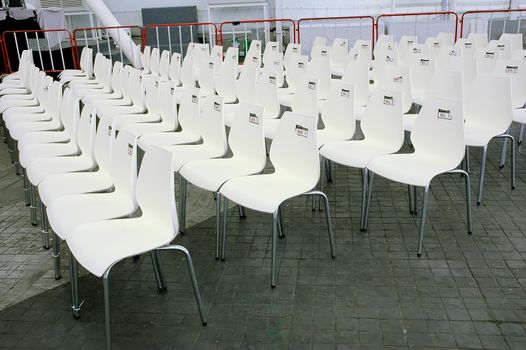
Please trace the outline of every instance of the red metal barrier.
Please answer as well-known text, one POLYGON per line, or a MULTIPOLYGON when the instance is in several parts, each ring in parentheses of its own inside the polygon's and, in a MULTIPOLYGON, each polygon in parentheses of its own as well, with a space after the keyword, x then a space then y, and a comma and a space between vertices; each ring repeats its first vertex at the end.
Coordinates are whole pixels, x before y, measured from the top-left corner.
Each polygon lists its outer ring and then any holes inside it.
MULTIPOLYGON (((466 20, 473 16, 477 17, 480 15, 488 15, 490 22, 489 27, 489 31, 491 34, 491 22, 494 18, 494 14, 503 14, 502 18, 505 20, 503 26, 503 32, 505 31, 506 21, 506 14, 510 15, 514 14, 522 15, 523 12, 526 17, 526 9, 513 9, 509 10, 506 9, 502 10, 481 10, 467 11, 462 14, 460 18, 460 38, 462 38, 467 34, 466 31, 465 24, 466 20)), ((520 18, 519 20, 518 30, 520 31, 520 18)))
MULTIPOLYGON (((359 39, 366 39, 370 38, 371 42, 371 48, 374 49, 375 39, 374 41, 375 25, 375 21, 373 16, 336 16, 334 17, 320 17, 302 18, 297 21, 297 42, 301 43, 302 30, 301 24, 305 22, 322 22, 322 30, 333 27, 335 31, 339 28, 340 29, 353 26, 360 24, 359 39), (370 27, 370 32, 368 28, 365 33, 361 32, 362 24, 363 21, 366 27, 370 27), (331 22, 333 23, 326 23, 331 22)), ((340 35, 338 36, 344 38, 344 35, 340 35)))
MULTIPOLYGON (((108 51, 108 55, 113 56, 113 48, 118 49, 114 42, 114 41, 110 39, 111 34, 108 32, 111 30, 117 30, 117 36, 120 36, 121 30, 127 30, 131 38, 131 29, 136 29, 140 31, 142 27, 135 25, 129 26, 120 26, 98 27, 91 27, 75 29, 73 32, 73 38, 75 45, 75 49, 77 66, 80 67, 79 39, 85 42, 83 46, 89 46, 94 44, 97 48, 97 52, 101 52, 101 47, 106 46, 108 51), (84 34, 80 37, 79 37, 80 33, 84 34)), ((121 63, 124 58, 123 54, 122 47, 118 47, 121 63)))
POLYGON ((218 43, 219 38, 217 25, 215 23, 207 22, 197 22, 193 23, 156 24, 150 24, 143 27, 142 32, 142 46, 148 45, 160 48, 167 45, 171 53, 173 47, 179 48, 178 52, 183 53, 183 48, 191 42, 197 42, 208 43, 211 47, 218 43), (149 33, 155 34, 155 39, 150 41, 149 37, 149 33), (201 32, 198 31, 201 27, 201 32), (208 40, 206 39, 208 35, 208 40))
MULTIPOLYGON (((383 14, 377 17, 375 25, 376 29, 376 40, 378 40, 379 34, 379 24, 382 19, 391 18, 403 18, 404 20, 408 17, 414 17, 416 23, 420 17, 427 17, 431 19, 434 16, 441 16, 439 17, 451 16, 455 19, 454 39, 455 42, 457 38, 459 21, 458 15, 454 12, 448 11, 443 11, 441 12, 432 12, 410 13, 383 14)), ((415 28, 416 31, 416 25, 415 28)))
POLYGON ((292 31, 292 42, 296 43, 296 24, 293 19, 285 18, 280 19, 249 20, 221 22, 220 27, 220 44, 223 45, 225 37, 224 27, 228 25, 232 26, 231 34, 234 42, 236 35, 235 27, 243 26, 243 30, 239 31, 238 34, 242 34, 244 39, 244 48, 245 54, 248 49, 249 44, 248 43, 249 40, 248 31, 249 27, 256 26, 256 36, 249 39, 261 40, 260 39, 258 25, 262 25, 264 30, 265 41, 271 41, 271 26, 275 26, 275 40, 284 48, 284 41, 283 32, 280 28, 286 24, 289 28, 289 32, 292 31), (278 33, 282 35, 278 39, 278 33))
POLYGON ((34 60, 37 67, 40 62, 40 68, 46 72, 59 72, 66 69, 76 68, 75 47, 71 32, 65 29, 50 29, 48 30, 25 30, 7 31, 2 34, 3 51, 5 55, 5 60, 8 72, 12 72, 16 63, 19 61, 22 51, 26 49, 31 49, 38 54, 38 59, 34 60), (55 63, 55 56, 59 56, 52 53, 57 50, 52 50, 52 46, 58 45, 60 51, 61 65, 55 63), (69 40, 69 47, 63 47, 62 42, 69 40), (42 45, 41 40, 45 40, 42 45), (52 45, 55 41, 57 45, 52 45), (44 45, 47 44, 47 50, 44 45))

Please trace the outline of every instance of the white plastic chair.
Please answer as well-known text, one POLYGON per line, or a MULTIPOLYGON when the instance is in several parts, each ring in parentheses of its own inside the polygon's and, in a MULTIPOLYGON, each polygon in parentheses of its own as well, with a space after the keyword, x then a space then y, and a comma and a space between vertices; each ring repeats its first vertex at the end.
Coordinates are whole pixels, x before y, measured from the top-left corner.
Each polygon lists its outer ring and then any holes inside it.
POLYGON ((290 59, 288 66, 285 72, 285 79, 287 83, 287 88, 278 88, 278 92, 280 99, 280 103, 284 102, 290 98, 285 95, 293 94, 295 93, 297 84, 301 76, 305 75, 307 70, 308 64, 308 56, 304 55, 293 55, 290 59))
POLYGON ((361 107, 366 106, 369 99, 369 64, 365 62, 355 61, 348 63, 342 76, 342 81, 355 85, 355 103, 356 107, 361 107))
POLYGON ((390 90, 399 91, 403 92, 402 97, 402 104, 403 112, 406 113, 409 111, 412 105, 411 95, 411 79, 410 68, 407 66, 390 65, 386 65, 382 71, 382 75, 378 77, 377 83, 375 84, 379 88, 390 90))
POLYGON ((450 32, 439 32, 436 37, 442 41, 444 45, 452 46, 454 43, 454 33, 450 32))
POLYGON ((330 218, 330 212, 328 200, 324 193, 319 191, 312 191, 319 179, 320 173, 318 152, 316 138, 316 118, 312 116, 305 116, 290 112, 285 112, 270 148, 270 159, 275 169, 274 173, 238 177, 228 181, 220 188, 220 194, 224 198, 223 211, 223 242, 226 242, 228 199, 246 208, 273 215, 271 259, 271 286, 276 287, 276 263, 277 237, 280 208, 285 201, 294 197, 302 195, 310 195, 321 196, 324 200, 331 252, 333 259, 336 253, 330 218))
POLYGON ((400 40, 398 46, 398 57, 400 62, 404 64, 407 62, 407 57, 409 53, 409 52, 414 44, 417 44, 417 37, 415 36, 403 35, 400 40))
POLYGON ((151 72, 150 67, 151 47, 147 45, 145 45, 143 50, 141 54, 141 60, 143 72, 146 74, 150 74, 151 72))
POLYGON ((289 65, 292 63, 293 59, 292 61, 293 56, 296 56, 301 55, 301 44, 293 43, 289 43, 286 48, 283 59, 283 63, 285 71, 289 71, 289 65))
POLYGON ((517 50, 523 50, 523 37, 522 33, 503 33, 499 39, 500 40, 506 40, 510 42, 511 43, 511 47, 510 51, 513 52, 517 50))
POLYGON ((488 48, 484 49, 478 49, 476 55, 476 64, 477 76, 491 75, 494 71, 496 62, 500 59, 500 52, 497 48, 491 49, 488 48))
POLYGON ((428 54, 420 53, 422 54, 410 54, 408 57, 408 61, 410 69, 412 101, 420 105, 422 105, 431 81, 435 73, 435 57, 428 54))
POLYGON ((224 103, 231 103, 236 102, 236 93, 235 84, 237 71, 237 67, 239 48, 229 47, 226 52, 224 60, 220 67, 218 75, 215 86, 218 95, 224 98, 224 103))
POLYGON ((92 91, 88 91, 84 92, 82 96, 79 96, 85 105, 91 103, 97 105, 99 100, 116 99, 123 99, 123 95, 121 87, 121 76, 124 65, 119 61, 115 61, 114 64, 111 77, 111 87, 112 91, 97 91, 98 89, 92 91))
MULTIPOLYGON (((466 201, 467 207, 468 233, 471 233, 471 219, 470 186, 469 175, 464 171, 456 168, 462 160, 465 148, 463 126, 464 120, 461 100, 451 100, 431 96, 427 98, 423 105, 420 115, 411 134, 411 141, 415 149, 414 153, 404 154, 393 154, 378 156, 371 160, 367 166, 369 174, 368 185, 368 196, 365 213, 365 227, 367 227, 368 213, 370 205, 373 182, 373 176, 377 174, 392 181, 414 186, 424 187, 417 255, 420 256, 422 252, 424 232, 424 227, 427 211, 430 182, 438 175, 446 173, 460 173, 464 175, 466 180, 466 201)), ((416 200, 416 187, 414 195, 416 200)))
POLYGON ((181 54, 176 52, 174 52, 170 60, 169 71, 169 77, 172 82, 173 82, 174 86, 179 86, 181 83, 180 77, 181 67, 181 54))
MULTIPOLYGON (((219 259, 220 251, 220 224, 221 196, 219 192, 220 187, 227 181, 236 177, 250 175, 258 173, 264 169, 266 162, 265 140, 263 131, 264 119, 262 107, 241 102, 231 126, 228 142, 233 155, 228 158, 195 160, 187 163, 180 169, 180 174, 185 180, 202 189, 216 193, 216 259, 219 259)), ((222 258, 225 259, 225 245, 223 241, 222 258)), ((186 206, 182 206, 181 210, 186 210, 186 206)))
POLYGON ((474 39, 470 39, 460 38, 455 42, 454 47, 459 49, 461 53, 461 56, 474 56, 477 48, 477 43, 474 39))
POLYGON ((152 148, 144 157, 137 182, 136 199, 140 206, 142 213, 140 217, 91 222, 78 227, 67 237, 67 243, 71 252, 71 264, 72 307, 74 316, 78 318, 79 302, 77 261, 91 273, 103 279, 106 341, 106 349, 111 349, 111 318, 109 300, 110 296, 109 287, 109 274, 114 265, 126 258, 150 251, 156 277, 160 286, 165 289, 166 285, 160 264, 158 251, 167 250, 174 250, 181 251, 185 256, 201 319, 202 324, 206 325, 206 315, 199 291, 191 257, 187 249, 179 245, 169 245, 177 235, 178 228, 177 215, 174 199, 174 175, 171 165, 171 155, 162 149, 152 148))
POLYGON ((348 63, 349 55, 349 46, 348 39, 334 38, 331 48, 331 71, 333 74, 339 70, 344 69, 348 63))
POLYGON ((490 40, 486 48, 488 50, 492 50, 499 51, 500 55, 498 56, 502 59, 509 59, 511 58, 512 50, 512 44, 510 40, 505 39, 501 39, 499 40, 490 40))
POLYGON ((371 98, 363 116, 361 127, 364 135, 364 139, 332 142, 326 144, 320 148, 320 154, 323 158, 336 163, 355 168, 361 169, 363 182, 362 187, 362 201, 361 222, 360 227, 362 231, 366 229, 365 220, 366 196, 368 185, 367 165, 376 156, 394 153, 398 151, 403 144, 404 138, 404 132, 402 126, 402 91, 391 91, 378 88, 371 94, 371 98))

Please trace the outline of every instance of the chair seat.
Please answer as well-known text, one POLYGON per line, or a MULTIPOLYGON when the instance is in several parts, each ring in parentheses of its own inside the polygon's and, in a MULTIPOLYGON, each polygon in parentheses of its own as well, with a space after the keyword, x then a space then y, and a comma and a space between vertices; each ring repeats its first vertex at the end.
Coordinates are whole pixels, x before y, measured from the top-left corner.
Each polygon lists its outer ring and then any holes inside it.
POLYGON ((109 174, 100 170, 95 172, 83 172, 65 173, 49 176, 42 180, 38 186, 39 197, 44 205, 49 206, 55 199, 68 195, 108 191, 113 187, 112 179, 109 174))
POLYGON ((412 102, 417 104, 419 105, 423 105, 424 100, 425 102, 426 95, 426 91, 418 90, 416 91, 412 90, 411 93, 412 102))
POLYGON ((164 120, 158 123, 145 123, 129 124, 123 127, 123 129, 131 133, 137 137, 151 133, 174 132, 175 128, 175 122, 169 122, 164 120))
POLYGON ((332 142, 343 141, 351 139, 353 135, 346 132, 346 130, 338 130, 322 129, 318 129, 316 139, 318 148, 319 148, 328 143, 332 142))
POLYGON ((410 153, 412 154, 392 154, 375 157, 367 166, 368 169, 381 176, 390 180, 405 184, 417 186, 428 186, 434 177, 442 173, 452 170, 447 159, 440 159, 427 154, 410 153))
POLYGON ((362 140, 342 141, 325 144, 320 150, 320 155, 339 164, 357 168, 365 168, 374 157, 387 154, 397 151, 391 149, 393 148, 376 140, 366 139, 362 140))
POLYGON ((19 148, 19 157, 20 165, 25 168, 33 161, 40 158, 75 155, 79 152, 79 148, 77 147, 76 143, 72 142, 68 142, 66 143, 55 143, 35 144, 31 144, 23 148, 19 148))
POLYGON ((28 165, 26 169, 26 172, 28 176, 28 180, 34 185, 38 186, 43 179, 51 175, 62 173, 71 172, 87 171, 93 169, 95 164, 91 156, 85 155, 79 156, 66 156, 58 157, 40 158, 35 160, 28 165))
POLYGON ((239 177, 228 181, 221 187, 220 192, 229 199, 242 206, 250 209, 266 213, 274 213, 278 208, 281 203, 288 199, 312 190, 312 186, 308 184, 302 179, 285 174, 274 173, 239 177))
POLYGON ((30 106, 36 106, 40 103, 35 99, 12 99, 8 100, 0 101, 0 113, 4 113, 7 109, 15 107, 30 106))
POLYGON ((19 86, 15 85, 14 85, 10 87, 6 87, 1 90, 0 91, 0 96, 9 95, 21 94, 20 95, 28 94, 28 90, 21 84, 19 86))
POLYGON ((403 117, 403 126, 405 131, 411 132, 416 121, 418 116, 418 114, 404 114, 403 117))
POLYGON ((48 121, 30 121, 17 123, 16 125, 9 129, 11 137, 15 140, 17 140, 25 134, 30 133, 28 132, 57 130, 61 128, 61 123, 57 120, 53 120, 48 121))
POLYGON ((120 130, 126 126, 131 124, 146 123, 155 123, 160 121, 161 119, 160 115, 155 113, 148 113, 144 114, 123 114, 113 117, 113 123, 115 130, 120 130))
POLYGON ((291 107, 292 103, 292 101, 295 95, 293 94, 282 94, 278 96, 280 105, 288 107, 291 107))
POLYGON ((272 139, 273 139, 281 119, 266 119, 264 122, 264 132, 265 138, 272 139))
POLYGON ((110 93, 102 93, 100 92, 91 94, 87 94, 81 98, 83 103, 86 104, 95 104, 100 100, 122 99, 123 97, 122 93, 114 91, 110 93))
POLYGON ((345 69, 345 67, 341 66, 339 67, 331 67, 331 74, 335 76, 342 77, 345 69))
POLYGON ((239 107, 239 103, 234 103, 230 104, 225 104, 223 105, 223 109, 225 125, 229 126, 230 127, 237 113, 239 107))
POLYGON ((62 239, 66 239, 73 231, 77 227, 83 224, 103 220, 112 219, 129 216, 137 209, 131 197, 121 192, 111 192, 109 193, 101 193, 79 194, 69 195, 55 199, 47 209, 47 213, 50 224, 56 234, 62 239))
POLYGON ((187 180, 194 185, 205 190, 214 192, 218 191, 221 185, 232 178, 254 174, 260 171, 260 165, 250 161, 249 159, 237 158, 228 158, 226 159, 208 159, 192 161, 183 166, 180 170, 180 174, 187 180))
POLYGON ((366 110, 366 106, 356 106, 355 109, 355 117, 357 121, 361 121, 363 116, 364 116, 366 110))
POLYGON ((97 114, 100 118, 107 117, 112 118, 119 115, 130 114, 140 114, 144 112, 144 107, 136 104, 129 106, 101 106, 96 109, 97 114))
POLYGON ((141 149, 146 150, 150 146, 166 147, 173 145, 195 143, 201 140, 201 136, 197 134, 189 132, 185 132, 184 130, 180 132, 172 132, 158 133, 146 134, 138 139, 138 145, 141 149))
POLYGON ((98 108, 107 108, 113 106, 131 106, 132 102, 130 97, 122 97, 124 98, 116 99, 95 99, 90 102, 90 103, 94 105, 98 108))
POLYGON ((31 132, 27 133, 18 139, 18 148, 22 149, 31 144, 46 143, 65 143, 70 141, 70 134, 63 130, 64 131, 41 131, 31 132))
POLYGON ((111 92, 110 88, 103 86, 105 85, 99 84, 94 84, 92 85, 88 85, 81 87, 77 87, 72 89, 74 94, 79 97, 81 98, 88 95, 93 94, 107 93, 111 93, 111 92))
MULTIPOLYGON (((45 112, 45 110, 44 106, 40 105, 35 105, 37 106, 30 106, 14 107, 9 109, 5 111, 2 115, 3 120, 6 121, 11 118, 16 118, 11 116, 13 115, 18 116, 18 115, 31 114, 40 114, 45 112)), ((50 119, 50 117, 48 114, 47 118, 50 119)))
POLYGON ((494 129, 490 128, 483 124, 479 124, 475 123, 465 122, 464 127, 464 137, 466 146, 483 147, 488 144, 491 139, 496 136, 505 132, 505 130, 500 133, 496 133, 494 129))
POLYGON ((211 147, 204 144, 197 145, 176 145, 164 147, 173 153, 173 167, 174 171, 178 172, 182 166, 191 161, 203 159, 208 159, 220 157, 224 155, 224 150, 216 147, 211 147))
POLYGON ((518 109, 514 109, 513 112, 513 121, 524 124, 526 124, 526 108, 520 108, 518 109))
POLYGON ((169 243, 174 239, 175 234, 173 226, 163 224, 151 216, 144 216, 137 218, 133 218, 93 222, 84 224, 74 229, 67 237, 67 243, 70 250, 80 264, 95 276, 101 277, 112 264, 128 257, 139 255, 169 243))
POLYGON ((33 113, 29 114, 13 114, 7 115, 4 121, 5 127, 10 130, 20 123, 31 122, 46 122, 51 120, 51 115, 47 113, 33 113))

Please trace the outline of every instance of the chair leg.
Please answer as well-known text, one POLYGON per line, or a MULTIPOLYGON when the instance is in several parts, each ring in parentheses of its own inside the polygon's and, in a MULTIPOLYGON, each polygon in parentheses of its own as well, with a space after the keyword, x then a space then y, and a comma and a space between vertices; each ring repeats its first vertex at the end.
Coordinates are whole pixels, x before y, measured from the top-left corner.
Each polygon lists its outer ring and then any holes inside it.
POLYGON ((19 153, 17 143, 17 141, 14 141, 13 144, 14 145, 13 148, 14 164, 15 170, 16 175, 20 175, 19 157, 19 153))
POLYGON ((326 221, 330 246, 332 259, 336 257, 336 249, 332 227, 331 221, 330 212, 329 202, 327 197, 322 191, 318 194, 324 202, 324 207, 326 215, 326 221))
POLYGON ((413 188, 413 215, 417 215, 418 211, 417 213, 418 197, 417 188, 416 186, 412 186, 413 188))
POLYGON ((167 288, 167 287, 163 272, 159 254, 158 251, 151 251, 150 254, 151 259, 154 272, 159 291, 168 289, 167 288))
POLYGON ((246 217, 245 210, 243 206, 238 205, 238 211, 240 219, 245 219, 246 217))
POLYGON ((420 227, 418 246, 417 254, 420 258, 421 254, 423 245, 424 231, 426 215, 428 201, 429 189, 429 185, 424 188, 424 195, 422 205, 422 209, 420 227))
POLYGON ((106 350, 111 350, 111 317, 109 299, 109 273, 113 264, 105 272, 102 277, 103 279, 104 304, 105 316, 105 323, 106 343, 106 350))
POLYGON ((23 169, 23 187, 24 191, 25 203, 26 206, 30 206, 30 201, 29 186, 29 182, 27 178, 27 174, 25 169, 23 169))
POLYGON ((284 230, 283 212, 281 204, 278 208, 278 232, 279 238, 283 238, 285 237, 284 230))
POLYGON ((61 278, 61 254, 60 237, 54 233, 53 236, 53 240, 54 246, 52 255, 54 259, 55 271, 55 279, 57 280, 61 278))
POLYGON ((170 249, 180 251, 184 254, 186 259, 187 265, 191 279, 195 297, 200 315, 202 325, 206 325, 207 321, 205 312, 197 281, 193 264, 191 256, 189 252, 185 247, 178 245, 172 245, 168 246, 157 249, 160 250, 168 250, 170 249))
MULTIPOLYGON (((511 190, 515 189, 516 181, 515 160, 516 162, 516 146, 514 137, 508 134, 503 134, 496 137, 503 138, 504 143, 507 144, 506 142, 507 140, 505 139, 509 139, 511 144, 511 154, 512 158, 511 171, 511 190)), ((503 163, 500 164, 503 165, 503 163)))
POLYGON ((470 171, 470 161, 469 150, 469 146, 466 146, 465 157, 465 170, 468 174, 470 171))
POLYGON ((332 171, 332 165, 330 161, 331 160, 325 159, 327 170, 327 182, 331 183, 333 182, 332 171))
POLYGON ((368 226, 368 222, 370 205, 372 194, 373 187, 374 173, 371 171, 369 171, 368 190, 368 194, 365 211, 364 225, 364 229, 366 230, 368 226))
POLYGON ((41 218, 42 236, 43 246, 45 249, 49 249, 49 228, 45 204, 41 201, 40 204, 41 214, 41 218))
MULTIPOLYGON (((324 190, 324 183, 327 171, 326 165, 327 161, 324 157, 320 157, 321 166, 320 167, 321 174, 320 175, 320 191, 323 192, 324 190)), ((321 201, 319 197, 317 196, 313 196, 313 198, 317 204, 318 208, 318 211, 322 212, 321 211, 321 201)))
POLYGON ((221 256, 221 260, 224 261, 225 259, 226 246, 227 226, 228 204, 228 198, 223 196, 223 226, 222 243, 221 256))
POLYGON ((75 319, 80 319, 80 310, 81 306, 79 302, 79 298, 78 275, 78 264, 74 256, 70 252, 70 280, 72 299, 72 314, 75 319))
POLYGON ((181 234, 185 234, 186 214, 186 189, 187 185, 186 180, 182 175, 179 175, 179 189, 180 203, 179 207, 180 211, 179 230, 181 234))
POLYGON ((411 185, 407 185, 408 193, 408 200, 409 204, 410 214, 413 215, 414 211, 413 205, 413 201, 412 196, 413 196, 412 187, 411 185))
POLYGON ((220 192, 215 192, 216 204, 216 250, 215 257, 218 261, 220 252, 221 236, 221 196, 220 192))
POLYGON ((524 124, 521 124, 519 134, 518 143, 519 145, 522 144, 523 137, 524 131, 524 124))
POLYGON ((501 157, 499 167, 501 170, 505 165, 506 158, 507 152, 507 143, 505 137, 502 142, 503 142, 502 144, 501 157))
POLYGON ((481 163, 481 168, 480 173, 479 184, 477 200, 477 205, 480 205, 482 201, 483 189, 483 185, 485 173, 485 169, 487 153, 487 146, 486 144, 483 148, 482 158, 481 163))
POLYGON ((272 224, 272 237, 271 260, 271 286, 272 288, 276 287, 276 264, 277 246, 277 242, 278 220, 278 210, 277 210, 273 213, 272 224))
MULTIPOLYGON (((37 221, 36 202, 35 192, 34 194, 35 189, 33 185, 29 183, 30 207, 31 224, 36 227, 38 223, 37 221)), ((44 242, 44 248, 47 249, 49 248, 49 243, 45 244, 44 242)))
POLYGON ((363 233, 366 229, 365 224, 365 213, 367 198, 368 178, 369 176, 367 167, 363 169, 361 169, 362 177, 362 199, 361 216, 360 229, 363 233))
POLYGON ((446 173, 452 174, 456 174, 460 173, 465 179, 466 202, 467 219, 468 221, 467 225, 468 227, 468 234, 472 234, 472 220, 471 199, 471 183, 469 174, 464 170, 462 169, 454 169, 449 171, 446 173))

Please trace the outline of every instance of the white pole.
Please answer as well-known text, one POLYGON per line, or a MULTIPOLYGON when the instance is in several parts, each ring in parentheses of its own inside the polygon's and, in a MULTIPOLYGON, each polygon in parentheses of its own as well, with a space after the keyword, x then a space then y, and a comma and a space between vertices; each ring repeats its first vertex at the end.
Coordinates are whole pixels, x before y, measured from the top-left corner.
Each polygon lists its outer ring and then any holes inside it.
MULTIPOLYGON (((123 29, 108 29, 107 31, 112 37, 115 43, 119 46, 126 57, 128 58, 135 68, 142 68, 140 57, 140 47, 133 42, 130 35, 123 29)), ((106 27, 114 27, 121 26, 113 14, 104 3, 103 0, 84 0, 89 8, 95 15, 100 22, 106 27)))

